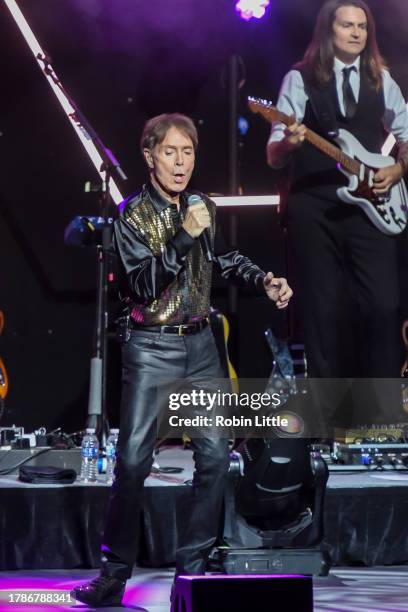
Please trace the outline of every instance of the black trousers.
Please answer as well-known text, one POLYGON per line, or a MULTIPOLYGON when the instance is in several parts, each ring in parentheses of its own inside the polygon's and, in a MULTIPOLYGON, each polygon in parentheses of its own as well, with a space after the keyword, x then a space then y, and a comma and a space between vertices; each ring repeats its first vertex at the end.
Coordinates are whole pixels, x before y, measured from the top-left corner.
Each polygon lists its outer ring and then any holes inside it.
POLYGON ((287 216, 290 250, 293 256, 297 297, 301 303, 308 370, 309 377, 321 378, 352 377, 377 378, 400 377, 401 345, 399 327, 400 290, 398 277, 397 238, 381 233, 358 207, 335 201, 322 199, 310 194, 297 193, 292 194, 288 203, 287 216))
POLYGON ((287 210, 287 224, 294 275, 293 282, 302 317, 308 374, 312 391, 310 400, 318 417, 314 417, 311 429, 312 435, 318 437, 333 437, 333 427, 347 428, 365 424, 384 424, 404 421, 401 400, 400 370, 401 364, 400 316, 400 295, 398 271, 398 239, 380 232, 357 206, 344 204, 334 199, 324 199, 309 194, 297 193, 291 195, 287 210))
MULTIPOLYGON (((160 380, 184 379, 197 380, 201 388, 215 379, 224 377, 211 329, 207 327, 198 334, 181 336, 136 330, 132 331, 130 341, 122 346, 122 398, 116 471, 108 508, 105 530, 102 541, 103 573, 123 579, 130 577, 137 554, 139 514, 144 481, 150 472, 155 441, 157 436, 156 421, 159 409, 156 393, 157 384, 160 380)), ((206 559, 218 535, 219 522, 229 464, 227 439, 200 437, 192 439, 195 467, 191 495, 177 508, 178 542, 176 557, 176 573, 181 574, 204 574, 206 559)))

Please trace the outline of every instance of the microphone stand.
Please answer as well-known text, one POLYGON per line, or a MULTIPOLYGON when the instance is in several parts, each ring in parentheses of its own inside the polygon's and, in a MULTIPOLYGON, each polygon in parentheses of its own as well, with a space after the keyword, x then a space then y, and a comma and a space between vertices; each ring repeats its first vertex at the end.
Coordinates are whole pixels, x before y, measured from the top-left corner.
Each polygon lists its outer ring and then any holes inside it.
POLYGON ((111 225, 107 222, 111 196, 110 191, 110 180, 115 171, 121 180, 128 180, 112 152, 104 144, 72 98, 67 92, 52 68, 50 58, 46 55, 38 54, 37 59, 43 63, 43 72, 52 79, 74 111, 69 115, 88 140, 92 141, 102 160, 100 171, 104 176, 99 186, 95 189, 87 184, 87 190, 98 191, 100 195, 100 202, 101 216, 105 222, 100 242, 97 246, 96 303, 96 308, 92 355, 90 365, 90 384, 86 427, 94 428, 102 447, 104 447, 109 433, 109 426, 106 407, 107 338, 108 314, 108 259, 111 240, 111 225))
POLYGON ((109 424, 107 416, 106 403, 107 344, 108 310, 108 261, 111 236, 111 229, 107 223, 110 200, 109 182, 111 175, 111 168, 104 162, 101 169, 106 175, 100 186, 100 201, 101 215, 105 222, 102 230, 100 243, 96 247, 97 260, 96 293, 96 308, 92 355, 90 365, 90 382, 86 428, 94 428, 99 440, 101 447, 105 447, 107 438, 109 434, 109 424))

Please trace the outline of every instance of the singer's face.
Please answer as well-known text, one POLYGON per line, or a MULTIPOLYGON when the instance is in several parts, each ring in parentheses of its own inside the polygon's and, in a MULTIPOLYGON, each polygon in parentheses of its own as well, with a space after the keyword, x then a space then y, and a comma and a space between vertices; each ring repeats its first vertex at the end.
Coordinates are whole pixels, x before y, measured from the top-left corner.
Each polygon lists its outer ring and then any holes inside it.
POLYGON ((178 199, 178 195, 187 187, 193 171, 195 162, 195 155, 193 143, 189 136, 174 126, 168 130, 164 139, 160 144, 156 145, 152 151, 145 150, 144 155, 150 171, 151 180, 154 186, 166 196, 172 198, 178 199))

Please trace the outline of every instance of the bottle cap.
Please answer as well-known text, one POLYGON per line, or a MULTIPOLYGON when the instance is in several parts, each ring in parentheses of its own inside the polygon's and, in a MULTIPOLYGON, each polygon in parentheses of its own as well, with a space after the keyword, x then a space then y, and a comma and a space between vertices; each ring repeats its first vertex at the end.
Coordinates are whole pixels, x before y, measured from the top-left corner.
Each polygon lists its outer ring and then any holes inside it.
POLYGON ((87 434, 94 434, 95 432, 95 428, 86 428, 86 430, 85 430, 87 434))
POLYGON ((110 434, 117 434, 119 433, 119 429, 117 428, 111 428, 110 430, 110 434))

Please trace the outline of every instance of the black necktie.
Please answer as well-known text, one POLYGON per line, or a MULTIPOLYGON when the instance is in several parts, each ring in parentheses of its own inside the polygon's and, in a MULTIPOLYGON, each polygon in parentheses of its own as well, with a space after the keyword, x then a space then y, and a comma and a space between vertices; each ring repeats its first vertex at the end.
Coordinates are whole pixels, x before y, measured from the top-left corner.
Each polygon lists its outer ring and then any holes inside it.
POLYGON ((342 84, 343 98, 345 111, 345 115, 347 119, 352 119, 356 113, 357 103, 353 91, 350 84, 350 76, 351 72, 355 70, 354 66, 347 68, 343 68, 343 86, 342 84))

